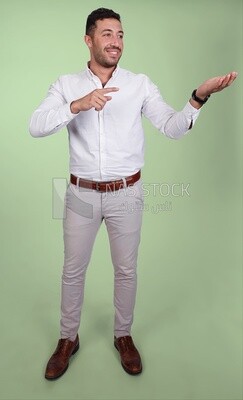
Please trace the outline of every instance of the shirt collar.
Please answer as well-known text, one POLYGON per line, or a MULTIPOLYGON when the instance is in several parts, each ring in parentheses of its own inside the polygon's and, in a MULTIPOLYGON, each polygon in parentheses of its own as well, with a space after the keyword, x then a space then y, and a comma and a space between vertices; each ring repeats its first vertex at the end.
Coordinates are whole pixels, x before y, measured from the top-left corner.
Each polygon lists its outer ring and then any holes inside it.
MULTIPOLYGON (((98 78, 97 77, 91 70, 89 66, 90 66, 90 64, 88 61, 86 68, 86 72, 89 78, 89 79, 93 80, 94 78, 98 78)), ((120 69, 119 65, 118 64, 112 74, 112 77, 116 77, 117 76, 120 69)))

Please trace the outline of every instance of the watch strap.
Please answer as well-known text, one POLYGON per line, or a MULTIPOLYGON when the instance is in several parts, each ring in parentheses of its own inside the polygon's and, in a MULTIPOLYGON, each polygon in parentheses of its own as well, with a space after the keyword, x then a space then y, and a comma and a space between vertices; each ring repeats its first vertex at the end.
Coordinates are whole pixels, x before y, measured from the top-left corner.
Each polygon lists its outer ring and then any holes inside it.
POLYGON ((196 97, 196 93, 197 89, 194 89, 191 96, 193 100, 194 100, 200 104, 202 105, 206 103, 210 96, 210 95, 207 96, 203 99, 202 99, 197 96, 196 97))

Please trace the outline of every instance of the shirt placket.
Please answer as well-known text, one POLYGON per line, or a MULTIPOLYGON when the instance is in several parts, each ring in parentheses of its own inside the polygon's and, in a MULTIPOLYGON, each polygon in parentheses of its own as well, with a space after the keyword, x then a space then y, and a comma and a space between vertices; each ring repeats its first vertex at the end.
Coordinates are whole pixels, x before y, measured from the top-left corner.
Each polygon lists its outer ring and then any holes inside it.
MULTIPOLYGON (((105 173, 105 141, 104 122, 104 109, 100 111, 98 111, 98 115, 99 135, 99 170, 100 180, 103 180, 103 177, 105 173)), ((94 79, 94 82, 97 89, 102 89, 102 85, 99 79, 94 79)))
POLYGON ((99 116, 99 165, 100 175, 100 179, 103 180, 103 175, 105 172, 105 141, 104 122, 104 110, 102 110, 98 112, 99 116))

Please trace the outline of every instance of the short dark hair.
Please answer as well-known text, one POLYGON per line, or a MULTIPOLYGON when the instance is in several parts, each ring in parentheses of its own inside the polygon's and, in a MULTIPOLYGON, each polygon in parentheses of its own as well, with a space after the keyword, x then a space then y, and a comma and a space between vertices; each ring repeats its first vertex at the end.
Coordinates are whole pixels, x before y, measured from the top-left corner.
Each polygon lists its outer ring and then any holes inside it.
POLYGON ((119 14, 114 12, 113 10, 105 8, 100 8, 95 10, 88 16, 86 24, 86 35, 90 35, 95 28, 96 26, 96 21, 98 20, 102 20, 108 18, 112 18, 117 19, 120 23, 121 21, 121 19, 119 14))

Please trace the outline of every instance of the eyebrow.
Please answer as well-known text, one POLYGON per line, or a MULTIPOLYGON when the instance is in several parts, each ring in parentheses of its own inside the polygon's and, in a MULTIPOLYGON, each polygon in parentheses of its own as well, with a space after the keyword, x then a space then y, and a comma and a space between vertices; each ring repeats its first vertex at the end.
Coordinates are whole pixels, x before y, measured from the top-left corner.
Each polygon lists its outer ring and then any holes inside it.
MULTIPOLYGON (((113 32, 113 30, 111 29, 105 29, 101 31, 101 33, 108 32, 113 32)), ((124 34, 124 31, 120 30, 117 32, 120 33, 124 34)))

